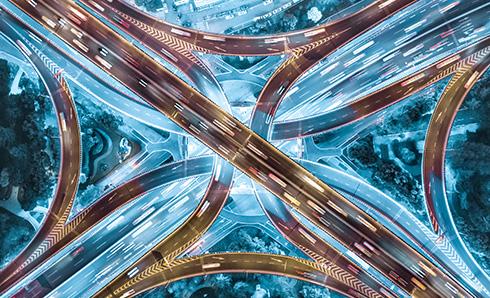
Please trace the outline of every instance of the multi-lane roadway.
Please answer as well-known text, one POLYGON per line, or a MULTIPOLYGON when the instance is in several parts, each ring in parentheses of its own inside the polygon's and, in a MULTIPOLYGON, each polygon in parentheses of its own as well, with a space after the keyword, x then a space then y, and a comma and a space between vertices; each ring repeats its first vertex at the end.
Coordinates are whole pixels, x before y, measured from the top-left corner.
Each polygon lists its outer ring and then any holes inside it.
POLYGON ((442 59, 488 35, 487 18, 489 2, 483 1, 463 1, 449 9, 443 9, 451 1, 418 1, 407 10, 395 15, 335 52, 305 75, 300 80, 288 94, 279 108, 276 121, 291 121, 322 114, 347 104, 357 98, 382 88, 401 75, 408 76, 424 67, 435 59, 442 59))
POLYGON ((276 123, 271 138, 274 139, 291 139, 299 137, 311 136, 337 128, 359 120, 374 114, 379 111, 396 103, 403 99, 448 76, 454 72, 454 66, 462 59, 464 59, 476 50, 483 48, 488 45, 488 37, 478 42, 469 46, 446 58, 435 61, 428 66, 412 74, 411 76, 402 78, 385 87, 360 98, 342 107, 327 112, 327 113, 296 121, 286 121, 276 123))
POLYGON ((35 261, 38 256, 46 252, 47 248, 60 239, 65 234, 64 226, 68 219, 78 187, 78 181, 80 173, 81 155, 81 145, 79 125, 75 105, 66 82, 62 75, 63 70, 52 63, 49 58, 42 54, 38 46, 25 39, 22 34, 12 27, 2 18, 0 22, 0 30, 7 40, 18 47, 25 56, 33 65, 43 81, 54 105, 60 135, 61 155, 60 168, 54 197, 40 228, 28 245, 7 267, 2 269, 2 283, 8 280, 13 281, 18 279, 27 267, 31 268, 37 265, 35 261))
POLYGON ((75 4, 50 1, 48 6, 40 2, 33 6, 27 2, 13 2, 38 21, 53 25, 52 29, 59 36, 119 80, 208 146, 228 160, 235 166, 263 185, 328 233, 350 248, 410 293, 427 297, 452 295, 454 288, 460 295, 468 291, 456 283, 444 273, 430 264, 419 254, 344 198, 288 158, 200 94, 196 92, 137 49, 129 44, 90 15, 79 10, 75 4), (428 271, 425 278, 420 278, 413 270, 414 265, 428 271), (86 32, 81 38, 74 38, 71 29, 86 32), (368 253, 365 243, 369 243, 380 254, 368 253), (73 20, 59 24, 59 19, 65 16, 73 20), (319 219, 326 215, 329 227, 319 219), (130 63, 134 60, 138 62, 137 69, 130 63))
MULTIPOLYGON (((168 164, 138 176, 106 193, 102 197, 73 218, 66 225, 67 233, 37 258, 33 264, 25 268, 23 274, 25 275, 34 269, 34 265, 38 265, 62 250, 116 211, 154 189, 187 178, 196 177, 211 173, 213 166, 214 159, 211 155, 168 164)), ((72 258, 79 254, 72 252, 65 261, 58 262, 48 270, 33 280, 30 284, 38 284, 38 280, 48 280, 44 287, 35 287, 36 292, 31 291, 34 287, 27 285, 26 289, 20 291, 24 297, 40 297, 50 292, 70 275, 76 272, 89 262, 101 248, 94 251, 89 250, 90 242, 83 245, 89 253, 77 258, 73 262, 72 258), (46 278, 54 274, 59 274, 56 278, 46 278)), ((124 229, 115 234, 112 243, 119 237, 130 231, 131 225, 127 225, 124 229)), ((12 280, 3 280, 2 287, 11 286, 12 280)), ((110 246, 111 240, 106 238, 104 242, 106 247, 110 246)), ((142 208, 146 210, 150 207, 143 203, 142 208)), ((158 205, 152 207, 154 211, 157 210, 158 205)), ((121 220, 128 221, 123 216, 121 220)))
MULTIPOLYGON (((176 45, 179 54, 169 55, 170 49, 165 49, 165 42, 170 42, 175 43, 171 35, 162 28, 161 23, 157 22, 140 12, 133 9, 122 2, 89 1, 85 3, 106 18, 111 20, 120 28, 128 32, 158 54, 163 53, 170 62, 177 61, 177 57, 182 56, 181 52, 185 53, 187 49, 182 46, 182 43, 176 45)), ((314 253, 313 257, 320 257, 327 262, 327 259, 335 260, 336 265, 331 266, 336 267, 338 263, 345 273, 337 273, 337 278, 341 279, 345 282, 352 285, 355 278, 360 279, 375 289, 384 288, 371 279, 369 275, 358 274, 356 278, 349 276, 348 270, 355 266, 347 261, 333 250, 316 236, 307 234, 310 237, 316 237, 315 242, 318 240, 317 245, 312 245, 310 241, 300 246, 306 251, 314 253), (323 242, 323 246, 319 245, 323 242)), ((288 214, 284 206, 282 211, 276 211, 274 204, 264 208, 271 219, 277 219, 282 217, 283 222, 275 226, 281 228, 284 226, 289 227, 300 224, 291 216, 284 218, 284 214, 288 214)), ((285 230, 282 234, 288 234, 288 238, 298 245, 302 242, 306 231, 298 227, 295 234, 285 230), (298 231, 304 231, 300 234, 298 231)), ((325 42, 330 42, 329 50, 322 54, 326 55, 334 48, 333 44, 341 44, 345 41, 334 39, 330 37, 325 40, 314 41, 319 45, 325 42)), ((369 16, 369 12, 361 11, 340 21, 344 24, 348 24, 351 20, 359 15, 364 16, 369 16)), ((150 260, 144 263, 139 263, 127 270, 130 271, 137 267, 140 271, 151 264, 151 255, 149 255, 150 260)), ((378 17, 371 20, 367 17, 373 26, 380 18, 385 18, 390 14, 384 11, 378 17)), ((265 122, 255 116, 252 121, 252 130, 259 123, 270 123, 270 121, 265 122)), ((262 106, 267 95, 260 95, 257 105, 262 106)), ((158 252, 165 258, 172 258, 174 255, 167 256, 165 250, 159 249, 158 252)), ((278 95, 276 107, 286 92, 274 93, 278 95)), ((344 38, 358 34, 355 30, 344 38)), ((116 280, 116 284, 123 283, 124 278, 116 280)), ((338 31, 342 29, 332 29, 327 25, 329 31, 338 31)), ((317 59, 310 59, 311 65, 319 60, 317 59)), ((308 51, 311 47, 307 47, 298 51, 308 51)), ((232 47, 234 46, 232 41, 226 43, 232 47)), ((370 26, 366 26, 361 29, 366 31, 370 26)), ((334 268, 333 273, 340 269, 334 268)), ((174 244, 175 240, 167 242, 174 244)), ((363 294, 370 295, 369 291, 363 294)), ((267 91, 274 88, 266 88, 267 91)), ((182 233, 187 236, 190 233, 182 233)), ((274 102, 271 98, 270 103, 274 102)), ((400 9, 395 7, 394 10, 400 9)))
MULTIPOLYGON (((298 165, 202 95, 194 90, 74 3, 70 2, 62 3, 53 0, 40 2, 11 1, 57 35, 87 58, 103 69, 176 123, 267 189, 347 247, 390 279, 409 294, 424 297, 459 295, 470 295, 465 289, 369 216, 298 165)), ((357 25, 345 20, 336 23, 340 28, 330 28, 328 37, 311 49, 303 48, 297 55, 311 61, 319 61, 319 56, 309 56, 314 50, 329 45, 320 52, 326 55, 337 47, 327 42, 338 38, 341 45, 358 34, 345 34, 357 25)), ((182 225, 192 231, 205 231, 216 216, 224 202, 210 207, 209 199, 204 199, 191 217, 198 225, 182 225), (199 222, 201 218, 210 218, 204 223, 199 222)), ((375 23, 408 4, 402 1, 385 1, 371 6, 359 15, 375 23)), ((188 242, 178 244, 173 250, 168 250, 168 260, 157 251, 153 255, 152 266, 161 266, 162 262, 171 260, 196 241, 197 237, 190 237, 188 242)), ((270 102, 274 110, 265 110, 263 124, 271 121, 277 103, 282 99, 281 92, 293 83, 284 81, 285 87, 276 88, 277 99, 270 102)), ((216 194, 222 193, 225 199, 229 190, 229 183, 221 184, 219 179, 222 168, 217 165, 212 181, 216 181, 216 194)), ((434 74, 427 72, 404 80, 400 85, 404 87, 434 74)), ((285 69, 290 65, 304 67, 291 63, 280 69, 285 69)), ((303 73, 311 64, 296 74, 303 73)), ((307 242, 312 239, 304 236, 307 242)), ((298 233, 303 234, 296 225, 298 233)), ((210 199, 216 196, 205 196, 210 199)))
POLYGON ((94 297, 129 297, 156 287, 185 278, 209 274, 246 272, 255 273, 272 274, 289 277, 306 281, 327 287, 335 291, 343 294, 349 297, 359 297, 357 293, 344 284, 330 277, 328 273, 328 268, 324 265, 309 261, 281 255, 257 253, 221 253, 219 254, 210 254, 180 259, 158 264, 151 269, 156 273, 147 278, 138 280, 131 288, 125 287, 114 293, 106 290, 99 293, 94 297))
MULTIPOLYGON (((168 43, 179 43, 175 46, 181 50, 194 51, 224 55, 258 56, 265 55, 279 55, 287 53, 292 53, 293 51, 329 37, 332 31, 329 23, 314 27, 302 30, 265 36, 252 36, 226 35, 200 31, 172 24, 155 18, 130 5, 123 0, 117 0, 115 1, 80 1, 88 4, 103 13, 109 16, 113 21, 128 29, 134 25, 137 25, 160 34, 168 43)), ((387 11, 393 8, 387 7, 387 11)))
POLYGON ((451 128, 459 108, 472 87, 484 73, 490 64, 490 45, 476 50, 467 58, 460 61, 456 67, 455 73, 446 87, 432 115, 427 131, 423 153, 422 168, 423 185, 427 208, 433 228, 453 246, 466 261, 466 263, 484 285, 488 286, 488 275, 482 270, 465 245, 459 234, 451 214, 452 206, 447 197, 446 192, 444 167, 446 148, 451 132, 451 128))

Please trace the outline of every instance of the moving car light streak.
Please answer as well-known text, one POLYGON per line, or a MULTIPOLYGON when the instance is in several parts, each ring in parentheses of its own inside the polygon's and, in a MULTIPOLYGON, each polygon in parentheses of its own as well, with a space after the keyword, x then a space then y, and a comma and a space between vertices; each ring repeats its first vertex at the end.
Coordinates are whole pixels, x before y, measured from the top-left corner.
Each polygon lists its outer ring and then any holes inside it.
MULTIPOLYGON (((108 72, 172 119, 248 175, 252 177, 339 241, 343 243, 410 293, 422 297, 429 297, 453 295, 455 290, 459 295, 470 295, 466 290, 437 268, 431 269, 436 275, 430 274, 420 281, 415 266, 426 260, 367 215, 270 145, 185 84, 132 46, 122 40, 91 16, 86 14, 70 2, 61 4, 54 0, 37 3, 34 10, 28 2, 12 1, 35 19, 51 28, 58 35, 108 72), (372 246, 382 254, 367 255, 365 249, 359 249, 359 244, 372 240, 372 246), (335 221, 335 226, 325 226, 317 209, 325 210, 329 220, 335 221), (75 26, 77 31, 86 33, 81 39, 76 34, 77 42, 73 42, 73 32, 66 29, 71 26, 75 26), (79 21, 52 21, 73 13, 73 9, 78 11, 73 15, 79 21), (98 55, 101 45, 108 53, 103 57, 98 55), (247 144, 252 144, 262 155, 253 152, 247 144), (135 69, 133 61, 139 62, 139 67, 135 69), (216 124, 213 120, 217 120, 226 130, 216 124), (202 122, 207 129, 200 129, 202 122), (140 70, 149 70, 144 75, 140 70), (177 110, 176 103, 182 108, 177 110), (294 202, 287 201, 294 197, 294 202)), ((387 5, 398 1, 389 1, 377 7, 385 9, 387 5)))
MULTIPOLYGON (((266 142, 258 137, 236 120, 223 113, 221 109, 182 82, 128 43, 124 41, 91 16, 85 15, 91 21, 83 22, 79 30, 90 33, 82 40, 89 48, 91 53, 95 53, 102 45, 97 41, 103 38, 104 46, 110 54, 103 58, 112 66, 110 73, 148 101, 153 106, 187 129, 192 123, 205 122, 210 128, 196 137, 230 161, 234 165, 253 178, 258 178, 248 169, 254 165, 259 172, 271 172, 288 183, 287 191, 302 203, 309 198, 319 204, 326 205, 329 200, 350 215, 346 218, 338 218, 334 209, 328 209, 331 218, 341 229, 325 227, 305 203, 295 207, 298 211, 358 254, 363 256, 362 252, 353 247, 355 242, 363 241, 367 238, 371 239, 380 251, 386 251, 386 255, 364 258, 387 276, 398 276, 396 281, 414 295, 431 297, 438 296, 445 296, 450 292, 445 284, 450 283, 463 295, 469 295, 467 291, 438 269, 437 276, 428 276, 423 280, 427 288, 423 290, 414 283, 410 284, 410 279, 414 276, 409 268, 424 258, 376 222, 371 222, 377 229, 376 234, 354 218, 360 214, 367 218, 363 212, 328 187, 266 142), (212 123, 211 119, 218 119, 235 124, 236 135, 232 138, 226 134, 222 134, 212 123), (122 58, 126 55, 121 49, 131 50, 133 58, 138 57, 140 64, 139 70, 147 69, 152 71, 142 74, 122 58), (245 145, 250 142, 270 157, 266 162, 247 152, 245 145), (312 187, 308 187, 303 181, 303 176, 308 176, 320 185, 326 191, 322 193, 312 187), (181 112, 172 109, 177 102, 187 109, 181 112), (138 82, 140 78, 144 78, 149 86, 143 88, 138 82), (381 264, 381 260, 390 263, 390 267, 395 269, 397 273, 381 264), (227 154, 220 151, 219 146, 227 148, 232 154, 227 154), (161 82, 162 78, 166 78, 164 86, 160 86, 154 82, 161 82), (397 252, 396 257, 391 252, 394 248, 397 252)), ((44 6, 39 2, 34 10, 29 3, 12 1, 35 19, 42 21, 41 16, 54 14, 60 16, 66 15, 69 2, 61 5, 55 1, 49 1, 49 6, 44 6)), ((283 189, 272 181, 261 181, 261 183, 278 196, 285 199, 283 189)), ((55 28, 55 33, 70 44, 71 34, 65 26, 55 28)))
POLYGON ((1 19, 0 24, 0 30, 6 38, 21 49, 21 51, 34 66, 44 84, 52 100, 56 113, 59 129, 61 148, 61 161, 55 195, 43 222, 40 228, 26 248, 5 268, 1 272, 2 276, 9 277, 13 275, 19 277, 27 267, 35 266, 35 261, 38 256, 46 252, 47 247, 58 241, 64 234, 63 228, 66 223, 77 191, 80 172, 81 158, 81 144, 78 118, 74 102, 71 96, 70 91, 62 74, 63 70, 51 62, 48 57, 44 56, 36 46, 22 37, 20 33, 1 19))
MULTIPOLYGON (((151 250, 135 264, 126 270, 138 267, 138 271, 142 271, 153 263, 163 258, 168 259, 173 259, 183 252, 200 238, 212 224, 223 207, 231 187, 233 172, 233 167, 219 158, 215 167, 215 173, 211 180, 208 190, 193 214, 183 225, 151 250)), ((129 24, 123 22, 124 15, 104 15, 111 10, 103 8, 108 4, 103 2, 99 4, 89 0, 86 4, 95 8, 97 12, 109 19, 116 20, 116 25, 120 25, 121 29, 126 31, 165 59, 170 58, 170 62, 183 71, 189 78, 195 82, 199 90, 207 97, 217 99, 218 103, 227 106, 228 104, 220 85, 206 66, 195 56, 189 52, 185 52, 178 48, 168 46, 169 37, 143 26, 129 27, 129 24)), ((214 120, 213 124, 217 125, 232 137, 234 133, 218 120, 214 120)), ((110 284, 123 282, 129 275, 122 273, 118 279, 110 284)), ((191 124, 188 128, 196 134, 200 134, 198 126, 191 124)), ((173 105, 178 111, 183 112, 183 106, 177 103, 173 105)), ((138 81, 142 87, 146 88, 149 84, 138 81)), ((131 58, 132 64, 138 65, 137 61, 131 58)), ((174 28, 172 32, 183 32, 174 28)), ((202 123, 199 127, 206 128, 202 123)), ((221 147, 226 153, 227 148, 221 147)))
POLYGON ((211 254, 174 260, 168 262, 154 267, 153 270, 160 274, 154 274, 149 278, 140 280, 131 286, 123 289, 115 295, 105 292, 101 293, 94 297, 129 297, 156 287, 185 278, 209 274, 226 273, 240 273, 244 272, 270 274, 285 276, 310 282, 327 287, 335 291, 343 294, 349 297, 358 297, 359 293, 354 292, 342 283, 329 277, 328 270, 325 266, 311 261, 279 255, 256 253, 222 253, 218 254, 211 254))
POLYGON ((274 140, 279 139, 289 139, 314 135, 338 128, 367 117, 402 100, 432 84, 452 74, 457 68, 458 63, 467 58, 476 51, 482 49, 490 44, 489 37, 470 46, 447 58, 451 63, 439 64, 447 59, 436 62, 414 74, 409 78, 404 78, 386 87, 372 93, 352 102, 345 106, 327 113, 298 121, 276 122, 271 138, 274 140), (407 84, 413 77, 419 76, 424 73, 424 76, 407 84), (459 55, 459 59, 453 59, 459 55))
POLYGON ((70 221, 66 223, 65 229, 66 233, 58 241, 47 247, 46 251, 38 256, 31 264, 24 269, 21 275, 15 274, 6 279, 2 279, 2 288, 6 288, 10 286, 21 277, 26 275, 49 258, 77 239, 105 218, 126 204, 157 187, 170 183, 177 180, 207 173, 211 171, 214 158, 210 156, 205 156, 199 158, 186 160, 168 164, 138 176, 106 193, 98 200, 88 207, 81 213, 76 216, 70 221), (190 168, 184 167, 185 164, 190 168), (171 171, 172 167, 176 170, 171 171))
POLYGON ((427 209, 430 219, 435 231, 447 239, 458 252, 468 260, 467 264, 477 277, 484 282, 489 278, 476 262, 458 233, 456 226, 451 214, 451 206, 446 194, 444 166, 446 146, 450 136, 451 128, 459 108, 472 87, 490 66, 490 45, 473 54, 469 59, 461 63, 443 93, 432 115, 427 131, 424 148, 422 164, 422 178, 427 209))
MULTIPOLYGON (((225 35, 198 31, 190 28, 186 28, 157 19, 131 6, 123 0, 106 1, 100 0, 92 1, 80 0, 84 3, 96 7, 99 13, 106 14, 112 14, 112 18, 121 26, 131 30, 139 23, 153 30, 158 30, 166 42, 176 43, 176 40, 180 40, 177 47, 181 50, 189 51, 198 51, 208 53, 224 55, 258 56, 265 55, 279 55, 287 53, 291 53, 300 48, 305 47, 328 37, 330 32, 329 23, 315 27, 302 30, 265 36, 249 36, 225 35)), ((363 9, 358 12, 363 14, 363 9)))

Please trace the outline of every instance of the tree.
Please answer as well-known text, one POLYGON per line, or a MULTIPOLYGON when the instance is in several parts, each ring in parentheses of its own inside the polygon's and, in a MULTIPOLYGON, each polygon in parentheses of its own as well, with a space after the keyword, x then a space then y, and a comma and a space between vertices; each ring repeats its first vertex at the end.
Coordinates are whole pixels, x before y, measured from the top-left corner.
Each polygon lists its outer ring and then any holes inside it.
POLYGON ((75 209, 78 211, 82 210, 93 202, 100 198, 103 193, 103 189, 101 187, 91 184, 78 196, 77 196, 75 204, 75 209))
POLYGON ((28 158, 29 154, 29 149, 27 145, 25 144, 21 144, 16 146, 11 147, 9 151, 11 156, 14 161, 15 159, 15 167, 21 172, 27 173, 32 165, 32 161, 28 158))
POLYGON ((268 291, 267 292, 264 288, 263 289, 259 283, 256 287, 255 291, 251 297, 252 298, 263 298, 267 297, 268 291))
POLYGON ((261 275, 257 278, 259 278, 260 283, 264 288, 269 290, 272 297, 298 297, 298 290, 295 288, 298 282, 296 279, 292 279, 287 277, 273 275, 271 276, 261 275))
POLYGON ((4 98, 8 95, 10 88, 9 89, 10 75, 10 68, 7 61, 5 60, 0 60, 0 98, 4 98))
POLYGON ((307 15, 308 19, 316 23, 322 18, 322 14, 318 8, 317 7, 313 7, 308 10, 307 15))
POLYGON ((305 298, 330 298, 330 294, 329 290, 325 288, 321 288, 317 286, 309 285, 304 285, 300 291, 300 295, 305 298))
POLYGON ((9 173, 7 168, 2 168, 0 172, 0 187, 4 188, 8 186, 10 182, 10 180, 9 173))
POLYGON ((400 151, 400 157, 403 162, 407 164, 414 164, 416 161, 416 155, 413 151, 406 147, 402 147, 400 151))
POLYGON ((117 130, 123 123, 123 121, 121 117, 115 115, 104 110, 105 111, 100 111, 96 113, 95 117, 95 121, 106 127, 107 129, 112 130, 117 130))
POLYGON ((219 288, 227 288, 231 286, 231 277, 228 275, 223 274, 219 274, 215 276, 215 282, 214 284, 219 288))
POLYGON ((13 145, 15 141, 15 133, 13 129, 9 127, 0 127, 0 147, 9 147, 13 145))
POLYGON ((358 161, 361 165, 366 166, 370 166, 374 164, 378 161, 379 157, 374 150, 373 141, 373 137, 370 133, 369 135, 363 138, 358 140, 355 144, 350 147, 348 152, 349 152, 350 157, 358 161))
POLYGON ((290 14, 286 13, 283 19, 282 26, 283 27, 281 31, 286 32, 295 30, 298 23, 298 19, 294 14, 290 14))
POLYGON ((0 243, 0 267, 5 264, 21 251, 24 246, 28 243, 33 236, 34 230, 30 224, 25 220, 13 214, 1 207, 0 208, 0 234, 3 240, 0 243))
POLYGON ((250 285, 252 284, 241 281, 239 281, 235 283, 233 287, 234 296, 232 297, 243 298, 248 298, 254 294, 255 288, 250 285))
POLYGON ((401 194, 402 198, 407 200, 412 204, 416 206, 420 206, 422 202, 421 193, 421 187, 417 180, 412 177, 409 173, 405 171, 394 162, 390 160, 385 160, 378 163, 372 175, 372 179, 379 184, 388 183, 392 188, 396 189, 399 194, 401 194))

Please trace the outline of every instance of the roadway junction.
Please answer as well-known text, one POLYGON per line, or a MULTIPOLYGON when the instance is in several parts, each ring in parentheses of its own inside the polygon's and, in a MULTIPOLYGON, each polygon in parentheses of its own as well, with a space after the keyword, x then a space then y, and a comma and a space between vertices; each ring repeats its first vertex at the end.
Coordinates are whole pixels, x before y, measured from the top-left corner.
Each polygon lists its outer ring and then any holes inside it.
MULTIPOLYGON (((314 283, 352 297, 486 297, 490 295, 490 279, 473 258, 457 233, 448 205, 444 183, 444 154, 452 123, 465 96, 487 68, 490 57, 489 6, 486 1, 443 1, 379 0, 336 20, 308 29, 267 36, 236 36, 197 31, 158 20, 120 0, 81 0, 77 1, 41 0, 1 0, 0 30, 3 36, 22 53, 42 78, 55 106, 61 142, 61 164, 57 189, 42 226, 25 249, 1 271, 0 292, 7 297, 63 297, 67 296, 128 297, 186 277, 218 273, 249 272, 281 275, 314 283), (423 157, 423 184, 432 231, 410 215, 392 199, 360 179, 313 161, 293 159, 270 142, 311 141, 310 136, 334 130, 349 133, 348 125, 366 122, 396 103, 449 76, 450 80, 434 111, 427 133, 423 157), (110 189, 98 200, 72 218, 68 218, 77 190, 80 173, 80 128, 67 80, 77 85, 98 84, 105 94, 112 94, 108 104, 136 120, 147 118, 144 123, 185 137, 194 138, 204 145, 204 155, 182 159, 146 171, 110 189), (253 191, 267 219, 280 235, 311 259, 305 259, 251 252, 190 255, 221 217, 236 175, 245 175, 253 181, 253 191), (174 206, 153 205, 152 212, 160 208, 173 222, 147 222, 141 227, 165 230, 163 235, 136 247, 134 257, 117 259, 119 271, 108 279, 87 279, 91 291, 85 292, 71 284, 72 294, 62 291, 66 281, 103 251, 87 249, 92 245, 87 235, 105 239, 101 248, 108 250, 118 240, 115 234, 96 235, 103 227, 110 231, 116 218, 122 221, 121 235, 132 231, 119 211, 137 216, 149 207, 138 198, 166 186, 192 178, 171 191, 174 206), (234 117, 224 89, 201 54, 252 56, 285 56, 272 74, 266 78, 246 125, 234 117), (326 89, 337 98, 347 97, 335 108, 298 118, 286 118, 282 105, 297 111, 307 108, 309 103, 295 103, 292 93, 306 91, 309 82, 325 75, 332 81, 310 87, 326 89), (349 82, 367 72, 377 79, 359 88, 367 90, 356 94, 349 82), (388 50, 384 30, 398 38, 388 50), (83 252, 81 256, 66 255, 74 247, 83 252), (186 205, 190 197, 199 198, 194 207, 186 205), (380 217, 366 211, 365 205, 375 211, 380 217), (178 209, 184 210, 187 214, 171 212, 178 209), (375 76, 381 70, 385 75, 375 76)), ((145 231, 140 227, 132 234, 134 238, 145 231)), ((97 97, 104 98, 101 91, 91 90, 97 97)))

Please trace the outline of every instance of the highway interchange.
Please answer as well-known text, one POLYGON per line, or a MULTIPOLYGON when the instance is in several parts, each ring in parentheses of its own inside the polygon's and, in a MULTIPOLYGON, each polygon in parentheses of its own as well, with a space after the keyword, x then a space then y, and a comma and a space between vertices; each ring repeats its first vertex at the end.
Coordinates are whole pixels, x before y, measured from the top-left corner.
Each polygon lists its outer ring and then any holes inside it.
MULTIPOLYGON (((104 279, 96 292, 100 297, 132 295, 171 281, 201 274, 244 271, 278 274, 311 281, 351 296, 361 293, 369 297, 390 297, 409 295, 417 297, 471 297, 488 295, 488 278, 474 262, 459 238, 448 241, 472 270, 465 273, 466 267, 455 266, 442 252, 435 251, 408 230, 395 233, 339 192, 327 176, 320 179, 267 142, 272 139, 292 139, 314 134, 360 121, 453 73, 455 83, 448 86, 434 114, 448 115, 441 129, 431 122, 427 137, 430 141, 432 130, 444 130, 445 144, 455 114, 467 91, 485 70, 489 44, 486 38, 488 7, 484 1, 466 1, 455 7, 472 15, 476 36, 453 52, 428 59, 426 65, 409 68, 410 73, 395 70, 401 74, 389 84, 368 94, 337 109, 296 121, 272 122, 282 101, 299 78, 309 72, 324 59, 337 54, 333 52, 358 36, 409 5, 419 5, 422 11, 449 12, 439 23, 436 17, 427 42, 437 44, 435 37, 446 33, 451 26, 458 28, 460 12, 444 5, 418 1, 377 1, 350 16, 328 24, 297 32, 260 37, 239 37, 199 32, 155 20, 118 1, 81 1, 81 5, 74 2, 12 0, 11 2, 47 29, 125 87, 130 95, 112 90, 122 97, 141 97, 144 108, 157 110, 180 127, 172 130, 193 136, 223 158, 205 157, 185 160, 144 173, 109 191, 101 199, 68 222, 67 218, 77 186, 80 160, 80 139, 77 119, 68 90, 55 84, 65 85, 61 69, 48 70, 39 62, 45 57, 21 31, 33 35, 12 9, 3 5, 2 33, 15 43, 31 61, 49 88, 54 103, 59 102, 60 133, 62 137, 62 168, 69 163, 69 169, 61 171, 60 182, 48 216, 36 237, 15 261, 2 271, 1 290, 16 288, 18 297, 44 296, 55 289, 62 284, 47 271, 31 282, 32 287, 17 287, 21 280, 46 262, 134 199, 161 186, 180 179, 210 175, 209 184, 197 183, 199 190, 182 189, 186 196, 176 193, 174 197, 202 197, 196 207, 173 225, 177 226, 137 256, 133 265, 126 264, 114 280, 104 279), (257 195, 265 213, 281 234, 313 259, 314 263, 277 256, 241 254, 212 255, 179 260, 180 256, 193 247, 217 219, 232 186, 234 167, 255 181, 257 193, 266 192, 268 196, 257 195), (232 55, 289 55, 270 77, 259 96, 248 128, 233 117, 220 84, 194 51, 232 55), (365 271, 343 252, 322 239, 321 233, 326 233, 352 254, 391 282, 388 286, 365 271), (154 57, 139 48, 144 46, 181 71, 195 86, 199 92, 158 63, 154 57), (111 22, 141 43, 136 46, 108 27, 111 22), (449 112, 437 110, 442 102, 453 98, 452 93, 457 93, 459 99, 449 112), (298 220, 299 214, 316 226, 319 232, 314 232, 298 220), (263 258, 267 268, 245 260, 263 258), (285 265, 300 262, 305 268, 299 271, 285 265), (108 18, 107 26, 98 19, 108 18), (464 67, 469 63, 476 69, 464 67), (463 78, 455 79, 461 73, 463 78)), ((443 169, 444 155, 435 155, 439 160, 431 160, 424 153, 424 185, 435 234, 440 233, 439 224, 448 230, 453 223, 445 217, 436 219, 432 214, 440 212, 431 201, 448 202, 444 197, 443 169), (438 181, 428 190, 427 176, 438 181), (425 165, 433 169, 425 173, 425 165)), ((62 258, 56 263, 65 279, 76 272, 76 267, 64 265, 62 258)), ((97 255, 93 253, 76 262, 81 266, 97 255)), ((346 67, 356 64, 347 55, 344 59, 346 67)), ((387 55, 411 57, 400 50, 387 55)), ((110 241, 99 247, 101 251, 110 247, 110 241)), ((379 54, 373 61, 385 62, 379 54)), ((368 202, 379 213, 382 208, 368 202)), ((154 210, 163 208, 160 203, 153 206, 154 210)), ((436 152, 427 146, 424 152, 436 152)), ((413 44, 404 47, 414 51, 413 44)), ((394 219, 391 224, 402 226, 394 219)))

